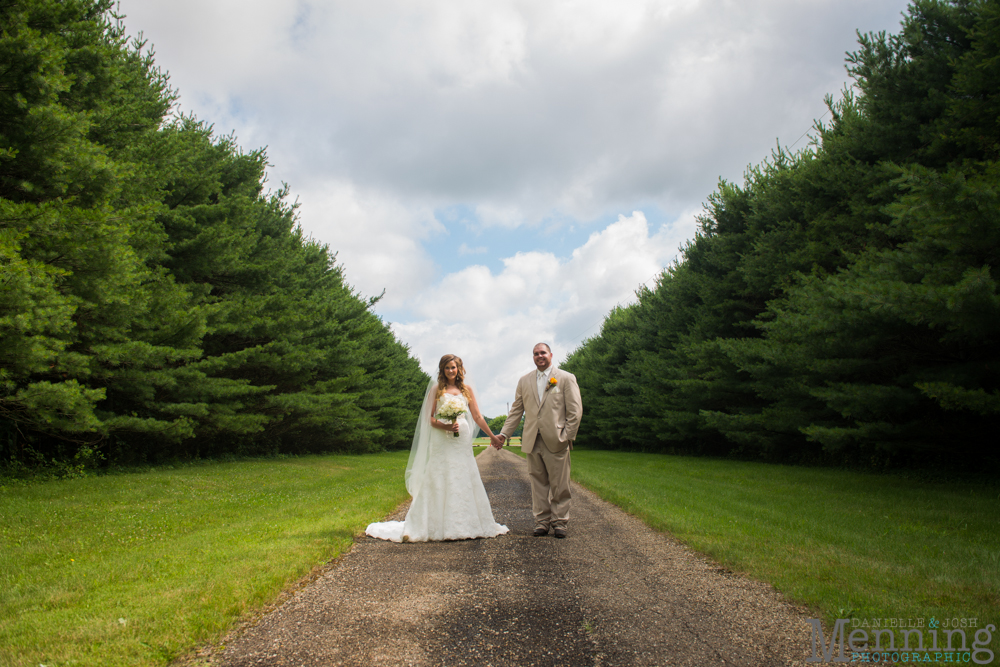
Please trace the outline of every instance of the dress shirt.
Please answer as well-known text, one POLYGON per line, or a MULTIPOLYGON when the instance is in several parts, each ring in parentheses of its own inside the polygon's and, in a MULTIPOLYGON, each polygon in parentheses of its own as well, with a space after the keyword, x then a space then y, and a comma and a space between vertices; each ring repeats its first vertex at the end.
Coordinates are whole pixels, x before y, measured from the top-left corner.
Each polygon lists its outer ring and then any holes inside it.
POLYGON ((544 395, 545 389, 552 374, 553 366, 551 365, 544 371, 540 371, 536 369, 536 376, 538 399, 540 404, 544 395))

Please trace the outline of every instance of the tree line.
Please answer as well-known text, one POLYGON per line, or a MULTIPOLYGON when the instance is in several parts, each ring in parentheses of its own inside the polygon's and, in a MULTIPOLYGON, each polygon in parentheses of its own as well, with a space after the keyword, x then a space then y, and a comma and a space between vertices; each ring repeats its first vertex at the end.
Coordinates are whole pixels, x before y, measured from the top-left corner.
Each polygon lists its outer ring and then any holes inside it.
POLYGON ((414 358, 370 308, 377 299, 365 299, 348 284, 331 248, 303 235, 285 188, 266 190, 264 150, 243 151, 232 136, 217 136, 206 122, 174 112, 177 95, 142 40, 128 38, 110 0, 13 0, 0 7, 0 459, 7 465, 126 463, 234 454, 297 453, 337 450, 370 451, 409 444, 427 378, 414 358))
POLYGON ((722 181, 708 198, 696 235, 650 289, 639 289, 637 302, 610 311, 599 333, 574 351, 562 366, 577 375, 587 410, 580 444, 600 447, 868 466, 997 466, 1000 461, 1000 300, 997 293, 1000 240, 1000 5, 994 0, 917 0, 909 6, 898 34, 859 34, 859 49, 847 56, 847 69, 855 84, 837 100, 827 98, 831 120, 816 124, 812 146, 795 154, 779 147, 764 163, 748 169, 742 185, 722 181))

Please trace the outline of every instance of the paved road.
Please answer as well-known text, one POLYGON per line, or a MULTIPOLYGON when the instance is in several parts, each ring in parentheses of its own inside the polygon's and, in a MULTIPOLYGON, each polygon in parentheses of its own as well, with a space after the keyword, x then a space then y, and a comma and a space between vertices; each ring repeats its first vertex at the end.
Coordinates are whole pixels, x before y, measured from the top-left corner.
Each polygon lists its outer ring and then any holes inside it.
POLYGON ((534 538, 525 460, 509 452, 484 451, 477 460, 498 521, 510 527, 512 534, 491 539, 415 544, 395 544, 364 537, 339 562, 268 615, 230 639, 201 664, 247 667, 261 665, 329 666, 408 665, 574 666, 663 665, 804 665, 810 632, 802 611, 787 604, 770 587, 729 573, 574 484, 569 539, 534 538))

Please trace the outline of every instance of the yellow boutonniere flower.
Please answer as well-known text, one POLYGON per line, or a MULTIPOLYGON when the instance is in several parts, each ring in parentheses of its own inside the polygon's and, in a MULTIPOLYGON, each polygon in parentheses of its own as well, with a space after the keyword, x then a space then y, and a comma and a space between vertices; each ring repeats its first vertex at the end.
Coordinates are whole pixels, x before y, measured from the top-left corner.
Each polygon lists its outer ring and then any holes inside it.
POLYGON ((557 385, 557 380, 555 377, 551 377, 550 379, 549 377, 548 383, 549 387, 553 387, 557 385))

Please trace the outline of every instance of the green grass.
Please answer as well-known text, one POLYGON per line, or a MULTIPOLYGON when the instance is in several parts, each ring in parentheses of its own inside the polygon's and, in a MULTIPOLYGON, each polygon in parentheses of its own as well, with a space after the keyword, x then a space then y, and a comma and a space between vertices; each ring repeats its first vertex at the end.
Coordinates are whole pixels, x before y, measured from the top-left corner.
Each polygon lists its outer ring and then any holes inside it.
POLYGON ((828 623, 837 618, 978 618, 980 628, 988 622, 1000 625, 1000 488, 994 486, 924 482, 841 470, 806 468, 664 455, 576 450, 573 454, 573 478, 607 500, 732 569, 769 582, 793 600, 819 610, 828 623))
MULTIPOLYGON (((315 457, 204 465, 72 480, 0 486, 0 664, 13 666, 60 665, 162 665, 200 645, 216 641, 238 620, 263 607, 290 584, 347 548, 368 522, 383 517, 407 497, 402 480, 406 451, 380 455, 315 457)), ((931 484, 852 472, 657 455, 576 450, 573 455, 573 478, 609 500, 730 568, 769 582, 793 600, 811 606, 829 622, 838 617, 977 618, 980 626, 1000 620, 1000 488, 965 484, 931 484)))
MULTIPOLYGON (((484 446, 489 446, 490 442, 489 438, 485 437, 480 437, 473 440, 473 445, 476 447, 484 446)), ((518 450, 520 447, 521 437, 516 437, 511 439, 511 441, 516 447, 518 450)), ((509 447, 506 445, 505 449, 509 447)))
POLYGON ((62 665, 163 665, 196 646, 219 639, 236 620, 271 601, 285 587, 347 548, 368 522, 382 518, 407 497, 402 476, 408 452, 364 456, 329 456, 205 465, 53 482, 0 486, 0 664, 13 666, 62 665))

